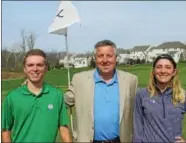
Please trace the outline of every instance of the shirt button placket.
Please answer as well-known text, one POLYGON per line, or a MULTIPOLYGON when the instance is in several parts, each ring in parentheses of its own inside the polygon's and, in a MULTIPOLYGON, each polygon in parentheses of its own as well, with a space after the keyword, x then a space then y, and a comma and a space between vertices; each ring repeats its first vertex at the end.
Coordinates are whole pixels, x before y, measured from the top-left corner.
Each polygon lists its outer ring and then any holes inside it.
POLYGON ((105 97, 107 102, 109 102, 108 89, 108 85, 106 85, 105 90, 105 97))
POLYGON ((38 103, 39 99, 39 97, 35 95, 34 94, 35 98, 34 107, 37 109, 39 109, 38 103))

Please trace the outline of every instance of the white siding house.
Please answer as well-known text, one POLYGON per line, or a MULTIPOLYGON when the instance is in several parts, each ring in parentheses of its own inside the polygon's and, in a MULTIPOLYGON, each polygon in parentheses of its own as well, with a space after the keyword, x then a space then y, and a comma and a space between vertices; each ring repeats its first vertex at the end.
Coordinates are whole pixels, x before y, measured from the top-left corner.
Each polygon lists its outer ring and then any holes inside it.
POLYGON ((186 49, 186 45, 185 45, 182 43, 178 41, 174 42, 165 42, 157 46, 151 46, 151 47, 147 52, 148 61, 150 62, 154 61, 152 60, 158 56, 158 55, 163 54, 170 54, 174 59, 176 63, 179 62, 180 58, 180 56, 186 49))
POLYGON ((143 60, 141 59, 146 59, 146 50, 151 46, 149 45, 145 45, 143 46, 136 46, 133 48, 131 53, 130 56, 131 59, 136 59, 134 60, 138 59, 143 60))
POLYGON ((130 58, 130 54, 118 54, 117 60, 118 62, 118 64, 124 64, 128 61, 126 60, 130 58))
MULTIPOLYGON (((74 57, 77 55, 74 54, 69 54, 68 59, 69 57, 69 65, 73 65, 74 61, 74 57)), ((59 60, 59 64, 64 64, 64 67, 67 67, 67 56, 63 57, 65 58, 59 60)))
MULTIPOLYGON (((80 68, 89 66, 88 65, 88 57, 86 55, 82 54, 73 54, 75 55, 70 55, 69 58, 69 64, 75 68, 80 68)), ((59 60, 59 64, 64 64, 64 67, 67 67, 67 56, 65 56, 64 59, 59 60)))
POLYGON ((75 58, 73 65, 74 65, 74 68, 78 68, 87 67, 88 65, 88 59, 84 57, 79 57, 75 58))
MULTIPOLYGON (((119 54, 124 51, 120 49, 121 52, 119 53, 117 58, 118 64, 125 64, 127 61, 127 59, 132 59, 136 60, 138 59, 142 60, 145 59, 145 61, 152 62, 158 55, 168 53, 166 54, 170 54, 173 57, 176 62, 179 62, 180 58, 186 59, 186 42, 184 45, 182 42, 178 41, 174 41, 172 42, 166 42, 156 45, 152 45, 136 46, 130 50, 126 50, 126 53, 122 54, 119 54)), ((69 54, 69 64, 75 68, 80 68, 89 66, 91 62, 92 56, 91 54, 69 54)), ((67 67, 67 58, 66 56, 58 62, 61 64, 64 63, 64 67, 67 67)))

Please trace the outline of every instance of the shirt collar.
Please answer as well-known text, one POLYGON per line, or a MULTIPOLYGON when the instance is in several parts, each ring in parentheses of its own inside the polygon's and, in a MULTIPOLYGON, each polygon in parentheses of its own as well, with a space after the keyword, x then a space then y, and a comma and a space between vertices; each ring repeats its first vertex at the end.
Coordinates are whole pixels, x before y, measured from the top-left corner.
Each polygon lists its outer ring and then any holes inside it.
MULTIPOLYGON (((28 88, 27 84, 26 84, 24 85, 23 86, 23 94, 26 95, 34 95, 28 88)), ((38 95, 40 95, 45 94, 49 92, 48 85, 47 87, 46 83, 43 83, 43 87, 41 91, 38 95)))
MULTIPOLYGON (((95 83, 101 82, 105 82, 101 77, 99 73, 99 71, 97 68, 94 73, 94 79, 95 83)), ((112 79, 109 83, 110 84, 119 82, 118 81, 118 79, 116 70, 114 70, 114 75, 112 79)))
POLYGON ((171 86, 167 86, 167 87, 163 93, 161 93, 161 90, 156 86, 158 85, 155 85, 156 89, 159 94, 168 95, 172 94, 173 89, 172 88, 171 86))

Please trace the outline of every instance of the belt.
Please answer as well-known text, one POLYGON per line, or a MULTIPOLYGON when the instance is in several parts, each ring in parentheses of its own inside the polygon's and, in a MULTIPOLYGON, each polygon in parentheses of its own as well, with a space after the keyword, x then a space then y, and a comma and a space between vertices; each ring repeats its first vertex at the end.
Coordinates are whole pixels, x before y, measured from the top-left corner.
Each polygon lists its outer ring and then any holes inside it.
POLYGON ((94 140, 93 143, 120 143, 120 138, 118 137, 115 138, 110 140, 104 140, 102 141, 98 140, 94 140))

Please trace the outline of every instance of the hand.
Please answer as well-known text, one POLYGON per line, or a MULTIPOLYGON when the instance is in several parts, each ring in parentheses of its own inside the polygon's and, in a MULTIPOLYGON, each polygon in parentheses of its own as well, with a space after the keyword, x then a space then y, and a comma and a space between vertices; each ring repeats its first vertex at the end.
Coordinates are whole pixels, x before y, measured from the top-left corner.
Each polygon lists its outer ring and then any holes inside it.
POLYGON ((185 141, 181 136, 177 136, 175 137, 176 141, 175 143, 186 143, 186 139, 185 141))

